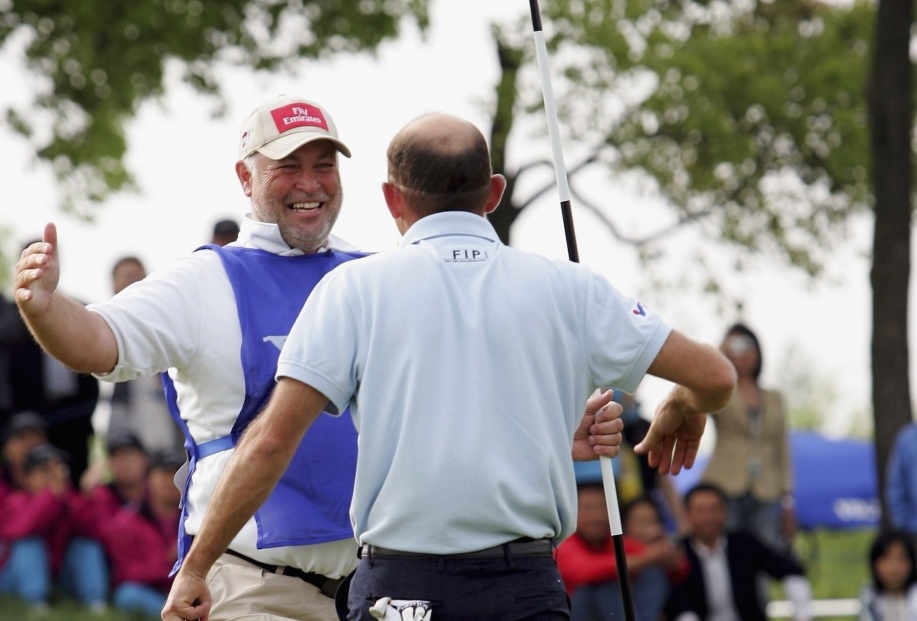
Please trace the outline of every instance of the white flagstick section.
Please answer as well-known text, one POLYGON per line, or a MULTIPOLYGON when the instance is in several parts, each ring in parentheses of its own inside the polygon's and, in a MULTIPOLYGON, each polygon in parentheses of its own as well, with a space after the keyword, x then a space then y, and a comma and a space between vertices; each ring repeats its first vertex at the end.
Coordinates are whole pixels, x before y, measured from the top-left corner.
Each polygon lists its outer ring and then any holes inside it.
POLYGON ((559 196, 561 202, 570 200, 570 193, 563 152, 561 148, 561 143, 551 79, 548 68, 547 52, 543 31, 539 30, 534 33, 536 44, 536 55, 542 78, 543 96, 548 123, 548 128, 551 139, 552 151, 559 196))
POLYGON ((612 462, 611 458, 603 456, 599 458, 608 514, 611 528, 611 534, 614 536, 623 534, 623 530, 620 512, 618 507, 615 482, 612 462))

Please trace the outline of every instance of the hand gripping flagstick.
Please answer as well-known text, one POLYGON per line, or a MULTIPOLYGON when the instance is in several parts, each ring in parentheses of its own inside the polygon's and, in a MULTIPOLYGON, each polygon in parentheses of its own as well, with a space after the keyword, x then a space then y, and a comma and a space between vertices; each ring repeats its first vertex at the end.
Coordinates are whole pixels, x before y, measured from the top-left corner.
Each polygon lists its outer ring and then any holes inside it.
MULTIPOLYGON (((554 165, 564 226, 569 260, 579 262, 573 222, 568 181, 560 142, 558 122, 547 58, 547 51, 541 21, 540 12, 537 0, 530 0, 530 4, 538 63, 541 73, 544 102, 552 148, 554 165)), ((603 483, 612 536, 626 621, 635 621, 635 616, 631 589, 624 548, 622 523, 618 504, 611 458, 601 456, 600 461, 603 483)))

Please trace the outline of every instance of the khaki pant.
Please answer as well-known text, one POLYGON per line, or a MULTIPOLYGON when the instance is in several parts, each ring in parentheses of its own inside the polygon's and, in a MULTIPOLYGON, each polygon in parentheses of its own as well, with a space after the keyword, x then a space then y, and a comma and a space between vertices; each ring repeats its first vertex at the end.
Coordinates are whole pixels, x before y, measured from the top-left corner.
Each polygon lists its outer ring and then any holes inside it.
POLYGON ((318 588, 298 578, 269 573, 238 558, 224 554, 215 563, 208 576, 207 580, 213 603, 209 621, 338 621, 333 599, 323 595, 318 588))

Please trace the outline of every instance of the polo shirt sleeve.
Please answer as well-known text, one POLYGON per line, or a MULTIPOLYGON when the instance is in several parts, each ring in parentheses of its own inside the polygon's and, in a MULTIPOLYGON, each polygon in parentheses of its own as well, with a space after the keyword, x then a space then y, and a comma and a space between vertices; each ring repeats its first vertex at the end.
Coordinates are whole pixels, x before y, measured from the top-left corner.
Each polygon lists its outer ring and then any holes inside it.
POLYGON ((348 297, 348 285, 340 283, 344 265, 325 276, 310 295, 292 328, 279 356, 276 378, 288 377, 306 384, 321 392, 341 412, 347 407, 357 388, 355 365, 358 339, 355 313, 348 297))
POLYGON ((622 294, 600 275, 592 273, 588 288, 585 312, 585 326, 589 365, 594 386, 619 388, 630 393, 634 392, 671 332, 671 328, 664 323, 660 316, 640 301, 622 294))
POLYGON ((183 368, 190 364, 198 352, 201 339, 203 322, 208 320, 203 311, 203 297, 209 293, 202 288, 202 283, 212 287, 221 270, 219 258, 212 252, 200 252, 178 260, 167 268, 150 273, 145 279, 128 287, 108 301, 89 305, 87 309, 98 314, 108 323, 115 337, 118 349, 118 361, 112 372, 95 376, 106 381, 124 381, 153 375, 173 367, 183 368))

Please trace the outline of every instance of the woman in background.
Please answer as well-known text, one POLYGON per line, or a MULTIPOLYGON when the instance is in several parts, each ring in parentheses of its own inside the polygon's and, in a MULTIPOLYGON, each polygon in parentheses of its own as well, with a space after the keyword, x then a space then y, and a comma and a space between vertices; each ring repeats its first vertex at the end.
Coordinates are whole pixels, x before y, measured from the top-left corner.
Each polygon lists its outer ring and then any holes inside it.
POLYGON ((791 459, 789 445, 787 412, 783 397, 779 392, 764 387, 759 383, 762 367, 762 353, 758 337, 744 324, 738 323, 728 328, 720 349, 734 365, 737 375, 736 389, 726 407, 711 418, 716 428, 716 444, 708 466, 702 478, 703 482, 716 485, 726 493, 728 501, 728 530, 751 532, 775 550, 788 551, 795 529, 795 514, 793 507, 791 459))

